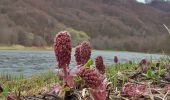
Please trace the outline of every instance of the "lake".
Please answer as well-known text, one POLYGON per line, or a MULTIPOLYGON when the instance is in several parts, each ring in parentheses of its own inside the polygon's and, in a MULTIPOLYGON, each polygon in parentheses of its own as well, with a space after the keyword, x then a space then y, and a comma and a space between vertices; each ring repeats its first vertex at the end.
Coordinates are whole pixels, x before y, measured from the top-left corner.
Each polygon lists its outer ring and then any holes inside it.
MULTIPOLYGON (((37 74, 45 72, 49 70, 54 70, 57 64, 53 51, 28 51, 10 50, 0 50, 0 74, 5 73, 15 74, 19 75, 21 74, 25 76, 30 76, 34 74, 37 74)), ((94 58, 99 55, 103 56, 104 62, 106 64, 113 64, 113 60, 114 56, 118 56, 120 62, 127 62, 130 60, 134 61, 138 61, 144 58, 148 59, 157 60, 164 56, 165 55, 153 54, 140 53, 130 52, 125 52, 107 51, 92 51, 92 59, 96 59, 94 58)), ((72 53, 72 58, 70 66, 73 67, 75 66, 74 53, 72 53)))

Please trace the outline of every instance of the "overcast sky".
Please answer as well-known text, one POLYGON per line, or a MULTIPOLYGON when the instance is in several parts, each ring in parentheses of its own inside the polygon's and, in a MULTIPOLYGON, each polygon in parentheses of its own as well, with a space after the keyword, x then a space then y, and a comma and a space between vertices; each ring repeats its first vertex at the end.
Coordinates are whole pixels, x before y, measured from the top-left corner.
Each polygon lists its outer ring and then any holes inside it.
POLYGON ((144 2, 146 0, 136 0, 140 2, 144 2))

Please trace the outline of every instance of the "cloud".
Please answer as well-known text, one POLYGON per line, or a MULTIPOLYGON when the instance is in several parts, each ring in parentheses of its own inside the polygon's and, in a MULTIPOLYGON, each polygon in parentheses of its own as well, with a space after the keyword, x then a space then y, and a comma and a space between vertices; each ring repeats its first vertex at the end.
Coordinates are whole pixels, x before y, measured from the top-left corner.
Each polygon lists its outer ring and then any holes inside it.
POLYGON ((136 0, 139 2, 143 2, 144 4, 145 0, 136 0))

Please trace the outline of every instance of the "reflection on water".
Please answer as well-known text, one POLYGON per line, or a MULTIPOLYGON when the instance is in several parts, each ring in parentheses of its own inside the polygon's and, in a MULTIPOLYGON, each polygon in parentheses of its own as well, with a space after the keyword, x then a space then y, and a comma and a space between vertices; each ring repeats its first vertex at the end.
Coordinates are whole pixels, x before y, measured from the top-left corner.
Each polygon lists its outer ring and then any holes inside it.
MULTIPOLYGON (((5 73, 22 74, 25 76, 29 76, 35 74, 44 72, 49 70, 53 70, 54 69, 56 65, 54 53, 53 51, 14 51, 16 50, 8 51, 9 50, 3 51, 4 50, 0 51, 0 73, 5 73)), ((118 56, 120 61, 122 62, 126 62, 130 60, 137 61, 143 58, 151 59, 155 60, 161 58, 159 57, 163 57, 163 55, 151 54, 138 53, 126 52, 122 52, 104 51, 93 51, 92 54, 92 59, 96 59, 94 58, 99 55, 103 56, 105 64, 113 64, 113 60, 114 56, 118 56)), ((71 67, 73 67, 75 66, 73 52, 72 54, 71 67)))

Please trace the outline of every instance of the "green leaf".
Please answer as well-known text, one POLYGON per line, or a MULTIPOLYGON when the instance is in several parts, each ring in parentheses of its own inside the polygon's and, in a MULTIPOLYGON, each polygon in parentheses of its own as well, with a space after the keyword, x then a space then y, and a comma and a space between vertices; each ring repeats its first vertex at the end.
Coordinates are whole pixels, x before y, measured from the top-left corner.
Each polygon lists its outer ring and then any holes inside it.
POLYGON ((86 68, 90 68, 91 64, 92 66, 93 64, 94 63, 92 59, 89 59, 87 63, 85 65, 86 68))
POLYGON ((65 88, 64 86, 64 88, 65 93, 66 91, 70 91, 70 87, 66 86, 65 88))
POLYGON ((159 76, 161 76, 165 74, 165 69, 161 69, 160 71, 159 69, 159 76))
POLYGON ((11 90, 7 87, 4 87, 4 90, 2 94, 6 97, 7 97, 10 91, 11 90))
POLYGON ((151 69, 149 69, 146 74, 147 78, 153 78, 154 76, 154 71, 151 69))

